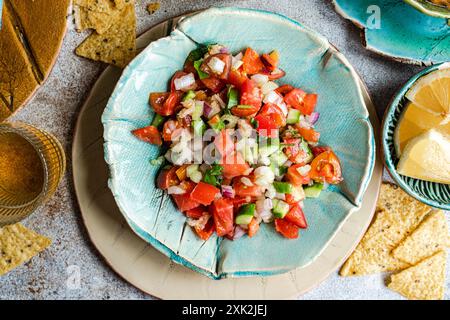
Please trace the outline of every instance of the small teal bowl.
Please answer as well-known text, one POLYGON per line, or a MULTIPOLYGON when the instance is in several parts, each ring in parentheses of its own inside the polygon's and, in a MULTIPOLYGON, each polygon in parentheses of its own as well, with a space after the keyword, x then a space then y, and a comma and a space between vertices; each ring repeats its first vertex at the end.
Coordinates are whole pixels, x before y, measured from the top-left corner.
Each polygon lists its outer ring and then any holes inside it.
POLYGON ((375 158, 375 140, 357 75, 346 59, 321 36, 289 18, 270 12, 236 8, 213 8, 182 20, 170 35, 152 43, 125 69, 105 109, 102 119, 104 127, 105 159, 110 169, 109 186, 122 213, 133 230, 146 241, 173 260, 213 279, 230 277, 267 276, 282 273, 311 263, 322 251, 339 229, 347 217, 358 208, 372 174, 375 158), (337 186, 330 187, 317 199, 306 199, 305 210, 309 228, 301 232, 299 239, 288 240, 279 235, 272 224, 264 224, 253 238, 243 237, 235 241, 219 238, 215 234, 207 241, 200 240, 187 224, 185 216, 179 211, 166 193, 156 188, 155 181, 160 168, 150 165, 150 160, 156 158, 160 152, 158 147, 140 141, 131 134, 132 130, 149 125, 154 114, 148 103, 149 92, 167 91, 167 83, 173 73, 182 67, 189 52, 200 43, 215 43, 225 44, 233 53, 251 46, 259 52, 268 52, 277 48, 281 58, 280 65, 287 73, 283 81, 319 94, 317 110, 322 114, 317 127, 321 134, 321 143, 332 147, 342 161, 344 182, 337 186))
POLYGON ((396 93, 385 114, 382 126, 382 141, 385 166, 392 177, 403 190, 416 199, 424 203, 434 207, 446 210, 450 210, 450 185, 426 181, 412 178, 401 175, 396 171, 396 167, 399 160, 396 154, 394 144, 394 132, 399 119, 408 102, 404 96, 417 80, 426 75, 436 70, 450 67, 450 63, 442 63, 427 68, 413 77, 396 93))

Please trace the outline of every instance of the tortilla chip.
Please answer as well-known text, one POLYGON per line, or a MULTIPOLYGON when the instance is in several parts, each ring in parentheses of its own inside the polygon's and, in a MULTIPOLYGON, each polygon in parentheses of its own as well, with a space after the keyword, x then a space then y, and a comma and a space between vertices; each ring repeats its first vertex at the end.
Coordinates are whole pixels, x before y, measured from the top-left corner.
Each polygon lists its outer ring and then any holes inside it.
POLYGON ((408 195, 399 188, 393 185, 386 183, 382 185, 374 219, 371 225, 356 249, 342 267, 340 271, 340 276, 361 275, 389 271, 398 271, 403 269, 409 267, 409 264, 397 259, 390 254, 393 249, 418 226, 431 209, 408 195))
POLYGON ((416 264, 422 260, 446 248, 448 237, 448 228, 446 218, 443 212, 439 210, 431 212, 422 222, 414 232, 408 237, 396 248, 392 251, 392 255, 396 258, 412 265, 416 264))
POLYGON ((135 0, 113 0, 116 7, 119 9, 123 8, 126 4, 133 2, 135 0))
POLYGON ((117 18, 117 22, 110 27, 104 34, 100 34, 94 33, 87 38, 76 50, 76 54, 93 60, 106 62, 120 67, 124 67, 134 58, 136 50, 136 22, 134 5, 128 5, 121 11, 117 18))
POLYGON ((102 34, 106 32, 116 20, 121 10, 116 9, 109 14, 107 13, 88 10, 87 8, 78 6, 74 6, 74 14, 76 27, 77 31, 81 32, 87 29, 93 29, 97 31, 97 33, 102 34))
POLYGON ((34 256, 49 246, 51 242, 51 240, 36 233, 19 224, 16 224, 0 228, 0 276, 12 270, 23 263, 29 260, 34 256))
POLYGON ((446 251, 439 251, 438 253, 407 269, 391 276, 388 286, 391 289, 398 292, 409 299, 418 300, 441 300, 444 298, 445 286, 445 273, 447 257, 446 251))
POLYGON ((114 10, 115 6, 114 2, 111 0, 73 0, 73 4, 78 6, 83 7, 91 11, 101 12, 109 14, 113 10, 114 10))

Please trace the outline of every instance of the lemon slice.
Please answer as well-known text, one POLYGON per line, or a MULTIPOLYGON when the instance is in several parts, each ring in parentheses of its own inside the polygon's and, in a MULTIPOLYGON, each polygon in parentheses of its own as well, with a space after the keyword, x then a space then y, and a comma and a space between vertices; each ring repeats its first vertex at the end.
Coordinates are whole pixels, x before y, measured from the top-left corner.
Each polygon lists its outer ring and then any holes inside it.
POLYGON ((405 96, 410 102, 402 114, 400 118, 394 134, 394 142, 397 156, 400 157, 407 143, 413 138, 433 128, 445 134, 450 134, 450 68, 433 71, 419 79, 409 90, 405 96))
POLYGON ((399 174, 418 179, 447 184, 450 184, 450 136, 434 129, 431 129, 423 134, 412 139, 406 146, 398 164, 397 169, 399 174))

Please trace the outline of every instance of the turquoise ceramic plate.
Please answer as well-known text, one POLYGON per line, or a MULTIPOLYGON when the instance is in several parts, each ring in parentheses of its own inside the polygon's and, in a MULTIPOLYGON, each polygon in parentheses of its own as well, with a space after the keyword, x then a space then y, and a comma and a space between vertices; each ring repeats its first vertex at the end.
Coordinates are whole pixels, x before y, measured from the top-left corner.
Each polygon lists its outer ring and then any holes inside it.
POLYGON ((416 179, 403 176, 397 173, 396 168, 399 159, 397 158, 393 141, 394 131, 400 116, 402 112, 407 105, 407 99, 404 97, 406 93, 419 78, 431 72, 441 68, 450 68, 450 63, 444 63, 435 65, 424 70, 409 80, 401 90, 397 93, 386 111, 382 127, 382 140, 385 165, 394 179, 406 192, 420 201, 434 207, 446 210, 450 210, 450 184, 442 184, 416 179))
POLYGON ((403 62, 428 65, 443 62, 450 60, 450 29, 446 19, 433 17, 422 13, 401 0, 333 0, 338 13, 350 20, 363 30, 363 43, 366 48, 379 54, 390 57, 403 62))
POLYGON ((352 211, 359 207, 374 166, 375 152, 373 132, 355 72, 346 59, 339 53, 322 37, 297 22, 273 13, 237 8, 213 8, 181 21, 171 35, 150 44, 125 70, 103 114, 105 149, 105 159, 109 165, 111 178, 109 184, 118 206, 130 225, 137 234, 175 261, 215 279, 232 276, 273 275, 309 264, 324 248, 352 211), (153 91, 165 91, 168 80, 175 71, 181 68, 187 55, 199 43, 221 42, 235 52, 249 46, 260 52, 267 52, 276 48, 281 53, 281 67, 288 72, 283 81, 319 94, 318 110, 322 115, 318 125, 322 143, 333 147, 342 162, 345 181, 339 186, 330 188, 317 199, 304 201, 309 228, 302 232, 299 239, 287 240, 278 235, 272 225, 263 225, 259 233, 253 238, 244 237, 236 241, 223 240, 213 235, 207 242, 199 240, 187 224, 185 216, 176 209, 169 196, 155 187, 155 181, 159 168, 150 165, 149 161, 160 154, 157 147, 139 141, 132 136, 131 130, 148 125, 154 114, 148 104, 148 94, 153 91))

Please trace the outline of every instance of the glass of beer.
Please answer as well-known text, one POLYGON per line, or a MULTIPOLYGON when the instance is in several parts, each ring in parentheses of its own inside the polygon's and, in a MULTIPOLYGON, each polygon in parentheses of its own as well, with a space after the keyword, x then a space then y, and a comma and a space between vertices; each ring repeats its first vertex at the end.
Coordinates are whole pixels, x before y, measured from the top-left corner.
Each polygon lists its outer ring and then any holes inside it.
POLYGON ((66 162, 64 151, 59 141, 52 135, 27 124, 17 122, 0 124, 0 227, 20 221, 29 215, 53 195, 65 172, 66 162))

